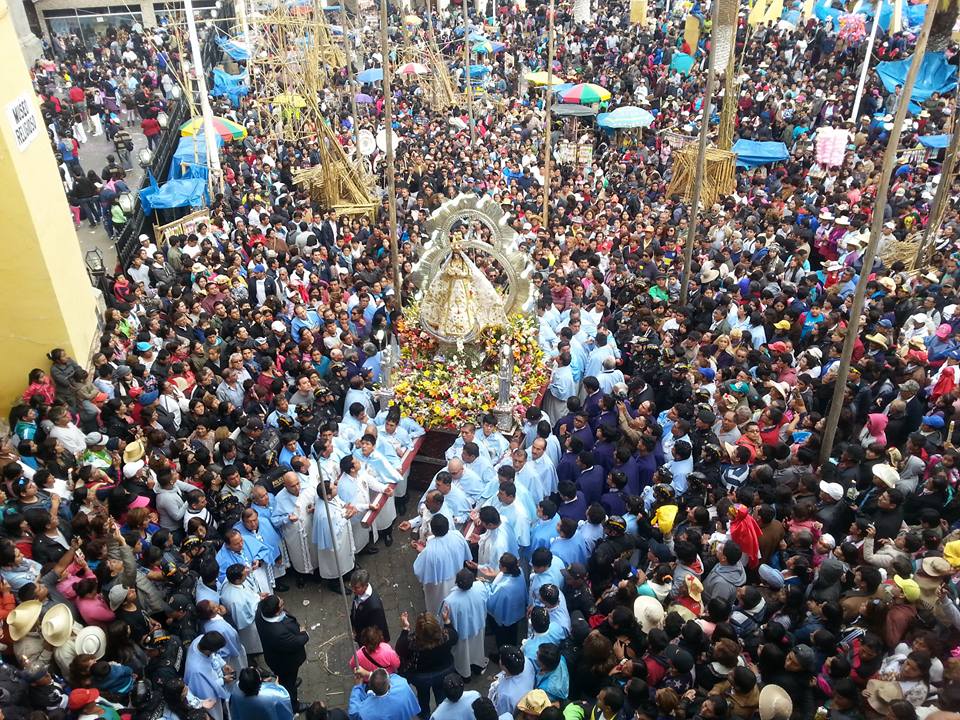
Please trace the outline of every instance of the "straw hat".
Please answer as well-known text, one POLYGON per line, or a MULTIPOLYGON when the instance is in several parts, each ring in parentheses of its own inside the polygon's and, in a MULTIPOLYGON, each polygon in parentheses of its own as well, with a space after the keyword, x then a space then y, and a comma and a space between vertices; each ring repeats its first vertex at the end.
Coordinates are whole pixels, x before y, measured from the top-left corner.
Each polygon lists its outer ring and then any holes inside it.
POLYGON ((652 629, 661 627, 665 616, 665 612, 662 604, 656 598, 644 595, 637 598, 634 605, 634 614, 641 626, 644 632, 647 633, 652 629))
POLYGON ((888 342, 886 338, 882 335, 878 333, 870 334, 864 336, 866 340, 874 343, 881 346, 884 350, 888 348, 888 342))
POLYGON ((889 465, 883 464, 879 464, 874 466, 872 471, 873 475, 889 488, 894 488, 897 482, 900 478, 899 472, 896 469, 889 465))
POLYGON ((74 645, 77 654, 87 654, 92 655, 98 659, 102 658, 106 650, 106 637, 104 632, 101 628, 94 626, 86 626, 80 630, 77 634, 74 645))
POLYGON ((41 625, 41 635, 46 642, 55 647, 59 647, 65 644, 70 637, 73 629, 74 619, 70 609, 66 604, 60 603, 50 608, 43 618, 41 625))
POLYGON ((759 700, 759 711, 761 720, 787 720, 791 715, 793 711, 793 703, 788 693, 781 686, 771 684, 764 686, 760 693, 759 700))
POLYGON ((889 709, 890 704, 895 701, 903 699, 903 695, 902 690, 898 682, 874 679, 868 680, 868 682, 863 694, 871 708, 881 715, 885 715, 889 709))
POLYGON ((534 689, 525 694, 517 704, 517 708, 522 712, 534 715, 539 716, 541 712, 551 705, 548 695, 542 689, 534 689))
POLYGON ((141 459, 145 454, 145 447, 142 440, 139 439, 127 444, 123 452, 123 459, 124 463, 133 463, 141 459))
POLYGON ((18 641, 27 635, 34 627, 39 619, 42 608, 42 603, 37 600, 31 600, 20 604, 11 611, 6 620, 10 633, 11 640, 18 641))

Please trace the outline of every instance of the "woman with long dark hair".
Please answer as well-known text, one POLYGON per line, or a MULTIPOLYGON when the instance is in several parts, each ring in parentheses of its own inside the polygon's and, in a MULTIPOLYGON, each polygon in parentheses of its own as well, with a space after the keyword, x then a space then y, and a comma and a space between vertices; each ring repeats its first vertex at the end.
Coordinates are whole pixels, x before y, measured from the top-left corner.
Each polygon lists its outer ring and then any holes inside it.
POLYGON ((397 651, 401 661, 401 672, 415 688, 420 706, 420 719, 425 720, 430 716, 430 693, 432 689, 436 704, 443 701, 443 678, 448 674, 454 672, 454 661, 452 650, 459 638, 457 632, 450 622, 449 610, 444 606, 442 626, 433 613, 422 613, 417 618, 415 627, 412 633, 406 611, 400 615, 402 631, 397 641, 397 651))

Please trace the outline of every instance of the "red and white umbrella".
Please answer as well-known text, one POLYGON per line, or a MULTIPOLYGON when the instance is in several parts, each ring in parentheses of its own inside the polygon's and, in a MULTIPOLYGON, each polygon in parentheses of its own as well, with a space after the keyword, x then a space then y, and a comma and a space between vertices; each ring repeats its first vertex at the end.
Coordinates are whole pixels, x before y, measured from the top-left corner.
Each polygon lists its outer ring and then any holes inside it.
POLYGON ((402 75, 423 75, 431 73, 430 68, 423 64, 414 62, 410 62, 402 65, 397 68, 397 74, 402 75))

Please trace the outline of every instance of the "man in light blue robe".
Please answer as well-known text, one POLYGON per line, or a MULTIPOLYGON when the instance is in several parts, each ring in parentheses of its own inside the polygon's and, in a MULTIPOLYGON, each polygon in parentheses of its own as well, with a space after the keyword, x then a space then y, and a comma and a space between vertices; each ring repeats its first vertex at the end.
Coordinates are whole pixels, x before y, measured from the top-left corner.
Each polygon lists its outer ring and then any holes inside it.
POLYGON ((510 445, 508 440, 497 430, 495 422, 492 423, 487 421, 494 419, 485 417, 481 432, 477 434, 477 442, 485 448, 492 466, 497 467, 510 452, 510 445))
POLYGON ((486 505, 496 508, 505 522, 509 523, 517 540, 518 546, 522 555, 530 544, 530 529, 531 521, 528 512, 517 496, 519 490, 514 483, 508 481, 500 484, 497 495, 486 505))
POLYGON ((463 686, 464 682, 462 678, 452 673, 443 680, 443 689, 445 698, 434 710, 431 716, 431 720, 474 720, 473 703, 481 698, 480 693, 474 690, 464 690, 463 686))
POLYGON ((557 359, 557 364, 552 371, 550 380, 544 402, 544 406, 551 418, 551 421, 555 422, 566 413, 568 398, 578 395, 578 384, 574 377, 572 362, 572 356, 564 351, 557 359))
POLYGON ((526 617, 527 603, 527 585, 519 566, 515 565, 513 569, 501 570, 491 583, 487 603, 487 611, 494 624, 494 633, 497 647, 517 644, 518 623, 526 617))
POLYGON ((471 503, 476 503, 482 498, 487 488, 482 479, 475 473, 471 470, 467 469, 461 459, 455 457, 448 461, 446 470, 449 472, 454 486, 459 488, 471 501, 471 503))
POLYGON ((543 437, 537 437, 528 450, 528 459, 524 467, 529 467, 539 478, 543 498, 557 492, 558 480, 555 463, 548 456, 548 443, 543 437))
POLYGON ((536 677, 536 688, 541 689, 546 693, 551 702, 565 703, 569 694, 569 672, 564 658, 560 654, 558 666, 551 670, 538 670, 536 677))
POLYGON ((234 668, 244 668, 248 666, 248 659, 246 651, 239 637, 237 630, 218 612, 214 616, 203 623, 203 633, 216 631, 223 635, 226 642, 224 649, 226 663, 234 668))
POLYGON ((282 542, 279 535, 269 521, 264 522, 253 507, 244 510, 240 521, 234 527, 243 537, 244 545, 249 548, 255 559, 262 562, 262 567, 272 587, 276 585, 276 579, 284 575, 286 569, 283 563, 281 551, 282 542))
MULTIPOLYGON (((238 686, 232 687, 229 702, 231 720, 293 720, 293 711, 289 694, 284 687, 273 681, 261 683, 258 693, 247 696, 238 686)), ((240 674, 238 685, 243 685, 248 673, 257 672, 254 668, 249 668, 240 674)))
POLYGON ((528 692, 534 688, 536 671, 534 666, 534 662, 530 660, 516 647, 501 648, 500 659, 501 672, 497 674, 492 682, 488 691, 488 696, 500 714, 508 714, 512 717, 516 711, 517 704, 528 692))
POLYGON ((249 656, 264 652, 255 620, 257 607, 261 598, 256 586, 249 575, 248 569, 238 563, 227 568, 227 581, 221 587, 220 591, 222 603, 230 612, 230 616, 233 624, 237 629, 241 643, 249 656))
MULTIPOLYGON (((468 520, 473 507, 473 503, 460 487, 455 486, 448 471, 440 471, 435 477, 430 487, 440 492, 443 497, 443 502, 440 512, 448 517, 459 531, 468 520)), ((422 509, 425 505, 428 489, 421 498, 417 507, 422 509)))
POLYGON ((215 720, 224 720, 222 701, 229 697, 229 690, 225 684, 224 673, 225 659, 221 653, 225 647, 224 638, 218 633, 206 633, 195 638, 188 648, 184 671, 184 682, 192 694, 201 700, 214 700, 214 705, 206 711, 215 720))
MULTIPOLYGON (((236 564, 244 565, 252 573, 263 565, 263 560, 258 560, 252 549, 246 542, 242 534, 235 529, 227 530, 224 543, 215 556, 220 569, 219 582, 223 582, 226 576, 226 571, 229 566, 236 564)), ((260 592, 272 593, 272 588, 268 585, 259 589, 260 592)), ((263 582, 263 578, 253 578, 259 586, 263 582)))
MULTIPOLYGON (((459 434, 452 444, 445 452, 445 459, 449 460, 454 457, 461 457, 464 445, 468 443, 475 443, 479 446, 476 430, 476 425, 469 421, 462 426, 459 434)), ((487 455, 485 446, 480 447, 480 455, 490 459, 487 455)))
MULTIPOLYGON (((522 487, 530 497, 531 504, 527 506, 531 516, 535 516, 536 504, 545 497, 540 477, 532 466, 528 466, 526 451, 519 448, 513 451, 509 466, 505 463, 503 467, 511 467, 514 471, 513 481, 518 487, 522 487)), ((518 490, 518 498, 522 495, 518 490)))
POLYGON ((585 369, 585 376, 591 376, 598 378, 602 374, 604 367, 604 362, 607 358, 616 359, 616 353, 614 347, 604 340, 602 341, 598 340, 597 346, 590 352, 585 369), (599 342, 604 342, 604 345, 600 345, 599 342))
POLYGON ((364 411, 367 418, 372 418, 376 416, 372 391, 363 386, 362 378, 355 376, 351 381, 351 387, 348 389, 344 399, 343 410, 343 416, 352 415, 351 409, 353 405, 357 403, 363 406, 364 411))
POLYGON ((510 553, 518 557, 518 546, 509 523, 503 521, 498 511, 494 507, 487 506, 480 508, 478 515, 478 525, 483 531, 479 538, 478 545, 478 557, 477 564, 480 574, 489 578, 495 577, 499 571, 499 565, 500 559, 504 553, 510 553))
POLYGON ((539 590, 543 585, 552 584, 561 589, 564 587, 564 580, 563 571, 566 566, 561 558, 554 555, 547 549, 542 549, 532 553, 529 583, 528 605, 532 606, 540 604, 539 599, 539 590))
POLYGON ((567 566, 576 563, 585 564, 589 556, 589 551, 587 547, 579 533, 575 532, 572 537, 564 537, 560 534, 551 542, 550 547, 551 552, 567 566))
POLYGON ((351 445, 363 435, 366 430, 366 426, 370 421, 366 411, 362 403, 357 402, 347 406, 348 412, 345 412, 341 421, 338 427, 338 436, 346 443, 351 445))
POLYGON ((560 644, 566 636, 564 629, 558 625, 551 622, 549 613, 544 607, 536 606, 530 613, 530 630, 532 634, 523 642, 522 649, 524 655, 536 666, 536 657, 538 648, 543 644, 548 643, 560 644))
POLYGON ((286 547, 280 532, 274 524, 272 517, 275 505, 275 497, 262 486, 254 486, 251 496, 251 508, 256 511, 259 518, 258 531, 265 544, 269 547, 277 549, 282 559, 280 563, 276 563, 274 570, 275 577, 280 577, 284 575, 289 564, 286 547))
POLYGON ((556 506, 552 500, 544 499, 537 506, 537 519, 531 529, 531 540, 529 552, 533 553, 539 548, 549 549, 551 542, 557 535, 557 524, 559 517, 556 512, 556 506))
MULTIPOLYGON (((404 416, 400 418, 397 429, 404 431, 411 441, 415 440, 423 435, 427 432, 421 425, 411 418, 404 416)), ((384 408, 376 417, 374 421, 379 427, 383 427, 389 434, 390 430, 387 421, 390 410, 384 408)))
POLYGON ((445 609, 449 610, 450 620, 458 635, 458 641, 453 649, 454 666, 458 674, 464 678, 472 678, 472 666, 485 668, 487 661, 484 649, 484 637, 489 589, 486 583, 475 581, 472 571, 464 569, 456 574, 456 585, 446 597, 443 604, 445 609))
POLYGON ((384 669, 378 669, 371 674, 367 683, 360 683, 354 686, 349 699, 348 711, 350 720, 410 720, 420 714, 420 706, 416 695, 404 678, 396 674, 388 675, 384 669))
POLYGON ((432 537, 428 538, 413 564, 413 572, 423 586, 426 610, 434 614, 439 618, 443 600, 451 591, 458 572, 464 568, 464 564, 473 560, 469 545, 461 533, 455 531, 451 532, 449 521, 446 516, 438 513, 431 518, 430 522, 432 537))

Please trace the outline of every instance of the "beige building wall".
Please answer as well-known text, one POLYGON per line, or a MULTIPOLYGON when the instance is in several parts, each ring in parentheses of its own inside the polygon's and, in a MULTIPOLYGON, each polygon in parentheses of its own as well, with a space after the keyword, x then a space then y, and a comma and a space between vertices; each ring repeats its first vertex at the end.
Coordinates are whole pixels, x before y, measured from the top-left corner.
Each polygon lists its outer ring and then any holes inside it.
POLYGON ((61 346, 83 365, 88 360, 98 326, 96 294, 88 278, 58 171, 20 47, 18 33, 6 0, 0 0, 0 129, 0 208, 7 248, 0 263, 0 411, 5 414, 25 387, 27 374, 32 367, 49 368, 46 352, 61 346))

